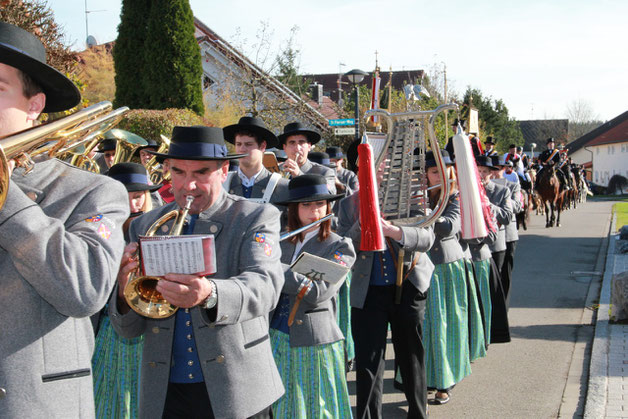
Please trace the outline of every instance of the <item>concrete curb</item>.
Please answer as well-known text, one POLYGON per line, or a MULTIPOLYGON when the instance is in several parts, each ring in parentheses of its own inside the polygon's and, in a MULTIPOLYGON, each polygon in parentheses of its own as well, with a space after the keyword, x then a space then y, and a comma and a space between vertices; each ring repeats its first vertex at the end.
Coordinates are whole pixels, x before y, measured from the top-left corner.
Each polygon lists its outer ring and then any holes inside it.
POLYGON ((608 381, 608 363, 609 343, 610 339, 609 334, 609 314, 611 294, 611 280, 613 275, 616 234, 614 234, 616 223, 616 216, 613 214, 609 235, 609 242, 605 267, 595 328, 595 334, 592 349, 587 394, 585 408, 584 418, 599 418, 604 417, 606 412, 608 381))

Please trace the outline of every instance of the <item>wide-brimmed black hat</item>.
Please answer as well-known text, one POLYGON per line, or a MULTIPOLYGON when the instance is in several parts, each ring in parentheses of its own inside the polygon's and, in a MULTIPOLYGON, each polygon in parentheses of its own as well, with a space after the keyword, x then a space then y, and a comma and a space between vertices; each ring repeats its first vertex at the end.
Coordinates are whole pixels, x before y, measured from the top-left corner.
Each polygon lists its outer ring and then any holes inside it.
POLYGON ((157 156, 157 161, 160 163, 167 159, 194 160, 228 160, 240 158, 246 156, 246 154, 229 155, 228 150, 225 144, 223 130, 217 127, 195 126, 174 126, 168 153, 160 153, 148 150, 148 152, 157 156))
POLYGON ((331 162, 329 154, 325 152, 309 152, 307 158, 312 162, 314 162, 323 165, 327 167, 333 168, 337 167, 335 166, 337 165, 331 162))
POLYGON ((482 166, 487 167, 492 170, 500 170, 500 168, 495 166, 494 167, 493 159, 489 156, 482 155, 478 155, 476 156, 475 157, 477 166, 482 166))
POLYGON ((498 155, 497 155, 490 156, 491 159, 494 167, 500 169, 503 165, 504 167, 504 163, 505 162, 501 161, 501 157, 498 155))
POLYGON ((293 122, 285 125, 283 129, 283 133, 278 136, 279 144, 284 145, 288 137, 294 135, 303 135, 307 137, 308 141, 312 144, 318 143, 321 139, 321 135, 317 132, 306 128, 302 123, 298 122, 293 122))
POLYGON ((464 130, 466 121, 467 120, 461 119, 455 118, 457 119, 454 119, 451 125, 452 126, 457 127, 458 124, 460 124, 464 130))
POLYGON ((110 138, 106 138, 101 141, 98 145, 98 149, 94 151, 101 153, 108 151, 112 151, 116 150, 117 140, 117 139, 110 138))
POLYGON ((147 144, 139 147, 138 148, 137 150, 141 150, 149 148, 155 148, 155 149, 159 148, 160 144, 156 141, 152 139, 146 139, 144 140, 148 143, 147 144))
POLYGON ((326 148, 325 152, 328 154, 330 159, 340 159, 344 158, 344 156, 342 148, 337 146, 331 146, 326 148))
POLYGON ((485 144, 490 144, 494 145, 497 144, 493 141, 493 137, 492 136, 488 136, 484 143, 485 144))
POLYGON ((248 131, 256 135, 259 141, 266 141, 266 148, 276 147, 279 143, 277 138, 272 131, 269 130, 261 119, 254 117, 245 116, 240 118, 239 122, 236 124, 227 126, 223 128, 224 136, 224 140, 233 144, 235 140, 235 134, 240 131, 248 131))
POLYGON ((551 142, 555 142, 554 138, 552 137, 551 137, 546 140, 546 144, 550 143, 551 142))
POLYGON ((344 197, 344 194, 330 194, 326 178, 320 175, 306 174, 292 179, 289 183, 288 199, 286 201, 278 202, 279 205, 287 205, 291 203, 310 202, 325 200, 330 201, 334 201, 343 197, 344 197))
POLYGON ((112 166, 107 173, 108 176, 124 184, 128 192, 145 191, 147 190, 151 192, 158 190, 163 185, 153 185, 149 184, 149 180, 146 169, 141 164, 125 162, 127 163, 119 163, 112 166))
MULTIPOLYGON (((437 167, 436 160, 432 151, 427 151, 425 155, 425 168, 437 167)), ((454 164, 450 157, 449 153, 445 150, 440 150, 443 161, 446 166, 451 166, 454 164)), ((415 155, 418 154, 415 148, 415 155)))
POLYGON ((79 104, 81 96, 77 86, 60 72, 46 64, 46 53, 45 48, 39 39, 32 34, 14 25, 0 21, 0 62, 20 70, 34 80, 42 89, 47 98, 43 112, 47 113, 63 111, 74 107, 79 104))

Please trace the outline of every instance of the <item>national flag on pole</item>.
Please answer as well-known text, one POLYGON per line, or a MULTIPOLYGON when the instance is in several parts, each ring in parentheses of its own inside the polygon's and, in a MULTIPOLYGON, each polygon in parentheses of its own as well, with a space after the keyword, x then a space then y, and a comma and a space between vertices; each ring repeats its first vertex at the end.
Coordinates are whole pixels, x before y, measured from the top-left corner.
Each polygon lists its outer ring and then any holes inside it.
MULTIPOLYGON (((375 72, 373 79, 372 86, 372 93, 371 108, 372 110, 380 108, 379 103, 379 91, 381 82, 381 78, 379 76, 379 72, 375 72)), ((373 123, 378 123, 378 117, 373 115, 372 120, 373 123)))

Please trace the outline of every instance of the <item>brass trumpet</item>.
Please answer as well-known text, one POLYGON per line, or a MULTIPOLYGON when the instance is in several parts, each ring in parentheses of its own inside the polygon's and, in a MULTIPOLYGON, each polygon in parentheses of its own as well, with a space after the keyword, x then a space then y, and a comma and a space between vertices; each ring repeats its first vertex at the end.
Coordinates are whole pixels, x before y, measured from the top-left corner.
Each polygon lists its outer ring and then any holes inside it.
MULTIPOLYGON (((157 283, 162 278, 151 276, 144 276, 140 275, 140 266, 138 266, 136 272, 126 285, 123 292, 126 301, 132 310, 145 317, 156 319, 161 319, 169 317, 179 309, 167 301, 160 292, 156 290, 157 283)), ((170 220, 175 220, 169 235, 173 236, 177 236, 181 234, 185 220, 188 214, 194 199, 192 196, 188 196, 185 207, 181 210, 173 210, 167 213, 154 222, 145 234, 147 236, 154 236, 157 231, 170 220)))
POLYGON ((14 160, 17 167, 23 167, 26 173, 33 169, 34 163, 32 158, 36 156, 46 154, 50 157, 56 157, 61 153, 75 147, 91 134, 116 124, 119 120, 129 109, 126 106, 111 112, 112 104, 106 101, 87 107, 60 119, 13 134, 0 139, 0 209, 4 204, 8 193, 9 179, 9 161, 14 160))

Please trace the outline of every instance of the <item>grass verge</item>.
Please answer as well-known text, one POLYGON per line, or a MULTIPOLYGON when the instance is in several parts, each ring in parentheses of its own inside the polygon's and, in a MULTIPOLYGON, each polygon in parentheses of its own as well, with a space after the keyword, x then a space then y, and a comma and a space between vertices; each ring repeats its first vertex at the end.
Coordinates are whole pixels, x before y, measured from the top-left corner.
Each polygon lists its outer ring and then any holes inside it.
POLYGON ((618 232, 621 228, 621 227, 628 224, 628 202, 620 202, 613 205, 613 211, 617 214, 616 228, 618 232))

